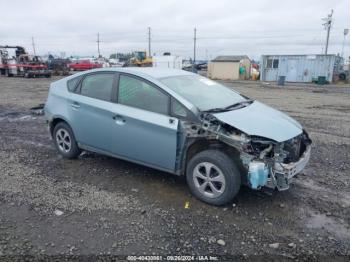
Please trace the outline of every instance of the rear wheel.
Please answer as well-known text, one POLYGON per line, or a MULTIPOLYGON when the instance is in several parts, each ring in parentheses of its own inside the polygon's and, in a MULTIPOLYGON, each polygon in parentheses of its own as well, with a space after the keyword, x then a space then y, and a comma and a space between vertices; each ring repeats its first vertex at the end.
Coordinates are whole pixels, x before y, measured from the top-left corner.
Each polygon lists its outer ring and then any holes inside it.
POLYGON ((81 151, 78 146, 76 141, 72 130, 69 126, 69 125, 64 122, 59 122, 55 127, 53 133, 53 137, 55 144, 56 148, 61 155, 65 158, 67 158, 72 159, 77 157, 80 155, 81 151))
POLYGON ((13 77, 13 74, 8 71, 10 70, 6 70, 5 73, 6 76, 9 77, 13 77))
POLYGON ((345 73, 341 73, 340 75, 339 73, 339 79, 343 81, 346 80, 346 74, 345 73))
POLYGON ((224 153, 217 150, 207 150, 199 153, 190 160, 187 166, 186 177, 188 185, 192 193, 199 199, 204 202, 215 205, 222 205, 232 201, 239 191, 241 183, 240 173, 233 160, 224 153))
POLYGON ((25 78, 31 78, 32 77, 30 73, 26 72, 24 75, 25 78))

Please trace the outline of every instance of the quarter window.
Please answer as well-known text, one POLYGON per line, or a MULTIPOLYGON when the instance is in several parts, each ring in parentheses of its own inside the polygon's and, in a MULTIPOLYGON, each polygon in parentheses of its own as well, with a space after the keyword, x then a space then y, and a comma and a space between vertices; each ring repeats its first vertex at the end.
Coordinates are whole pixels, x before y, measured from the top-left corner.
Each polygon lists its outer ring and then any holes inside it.
POLYGON ((174 116, 185 117, 187 117, 187 111, 185 107, 176 100, 174 99, 172 99, 172 112, 174 116))
POLYGON ((76 87, 78 83, 82 77, 80 76, 78 77, 76 77, 68 81, 67 84, 68 90, 71 92, 75 92, 76 88, 76 87))
POLYGON ((165 94, 155 87, 148 83, 142 80, 132 77, 124 75, 121 75, 119 79, 118 100, 119 103, 153 112, 168 115, 169 96, 165 94))
POLYGON ((113 87, 114 75, 113 73, 97 73, 99 74, 95 74, 87 75, 84 79, 81 86, 81 94, 90 97, 102 100, 110 101, 111 99, 111 95, 113 87))

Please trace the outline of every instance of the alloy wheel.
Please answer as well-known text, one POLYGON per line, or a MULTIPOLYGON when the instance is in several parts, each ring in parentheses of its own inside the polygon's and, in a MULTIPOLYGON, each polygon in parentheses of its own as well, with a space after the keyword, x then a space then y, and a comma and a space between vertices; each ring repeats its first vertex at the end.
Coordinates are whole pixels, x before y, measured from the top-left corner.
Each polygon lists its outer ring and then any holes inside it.
POLYGON ((202 162, 195 167, 193 171, 193 176, 194 184, 198 191, 205 196, 210 198, 214 198, 218 197, 223 193, 225 189, 226 183, 225 177, 222 171, 216 165, 209 162, 202 162))
POLYGON ((68 153, 71 149, 71 139, 69 134, 68 131, 62 128, 56 132, 56 142, 59 148, 62 152, 68 153))

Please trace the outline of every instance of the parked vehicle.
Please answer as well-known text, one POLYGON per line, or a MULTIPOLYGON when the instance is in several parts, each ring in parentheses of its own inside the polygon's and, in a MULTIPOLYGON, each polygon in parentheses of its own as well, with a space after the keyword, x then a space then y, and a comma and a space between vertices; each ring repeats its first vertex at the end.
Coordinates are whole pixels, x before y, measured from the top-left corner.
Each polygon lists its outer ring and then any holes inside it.
POLYGON ((42 60, 40 56, 32 56, 27 53, 23 47, 19 46, 10 46, 0 46, 0 74, 5 75, 9 77, 16 76, 23 76, 28 78, 33 77, 38 77, 42 76, 47 77, 51 77, 51 71, 47 67, 47 66, 42 60), (10 56, 8 52, 9 49, 15 49, 15 56, 10 56))
POLYGON ((51 55, 50 55, 47 62, 48 67, 49 71, 50 69, 54 75, 67 75, 69 74, 69 70, 68 65, 72 62, 68 59, 62 58, 56 58, 51 55))
POLYGON ((147 55, 146 51, 137 51, 133 52, 133 55, 126 63, 127 66, 144 67, 151 67, 152 65, 152 57, 148 56, 147 55))
POLYGON ((82 71, 99 68, 102 68, 102 64, 95 62, 93 62, 89 60, 79 60, 68 64, 68 68, 72 71, 82 71))
POLYGON ((248 98, 227 87, 201 76, 186 71, 173 69, 141 68, 113 68, 92 70, 67 77, 51 84, 47 101, 44 109, 50 132, 59 153, 66 158, 76 158, 83 149, 123 159, 178 175, 185 175, 191 192, 202 201, 216 205, 225 204, 234 198, 243 184, 253 189, 268 188, 282 190, 288 189, 291 178, 302 171, 309 160, 311 147, 311 141, 307 133, 298 122, 281 112, 254 100, 248 98))

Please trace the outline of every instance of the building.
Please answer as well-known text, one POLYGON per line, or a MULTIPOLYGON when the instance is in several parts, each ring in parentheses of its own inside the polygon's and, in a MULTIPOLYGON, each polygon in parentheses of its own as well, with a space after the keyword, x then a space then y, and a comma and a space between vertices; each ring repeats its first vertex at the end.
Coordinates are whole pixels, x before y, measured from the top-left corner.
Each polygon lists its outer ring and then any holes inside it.
POLYGON ((333 77, 337 72, 342 62, 342 57, 335 55, 264 55, 261 57, 260 70, 260 81, 277 81, 280 76, 285 76, 285 81, 292 82, 312 82, 317 80, 319 76, 325 77, 328 82, 333 82, 333 77))
POLYGON ((226 80, 230 80, 249 79, 250 75, 250 70, 251 62, 248 56, 244 55, 240 56, 219 56, 210 62, 209 61, 208 67, 207 76, 212 79, 226 80))

